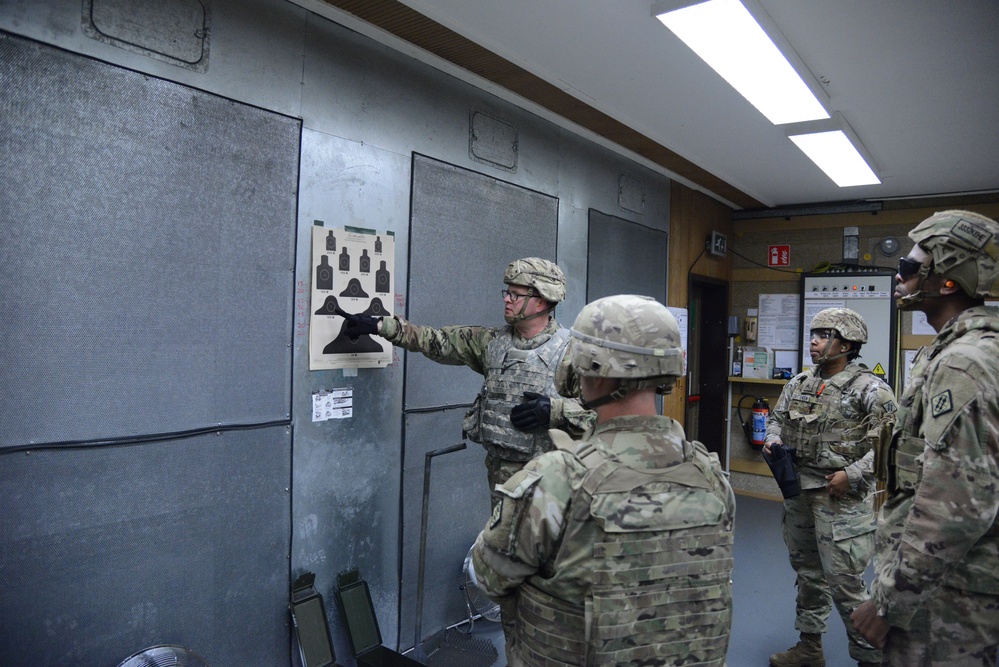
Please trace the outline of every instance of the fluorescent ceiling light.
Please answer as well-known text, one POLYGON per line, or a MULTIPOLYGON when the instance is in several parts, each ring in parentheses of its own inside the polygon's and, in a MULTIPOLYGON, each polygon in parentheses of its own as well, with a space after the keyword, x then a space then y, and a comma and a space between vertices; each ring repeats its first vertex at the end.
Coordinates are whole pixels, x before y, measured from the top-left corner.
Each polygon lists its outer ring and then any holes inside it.
POLYGON ((880 180, 842 129, 807 134, 789 135, 790 139, 824 172, 840 187, 880 184, 880 180))
POLYGON ((718 73, 775 125, 829 118, 830 115, 756 20, 739 0, 709 0, 702 3, 656 15, 658 19, 718 73))

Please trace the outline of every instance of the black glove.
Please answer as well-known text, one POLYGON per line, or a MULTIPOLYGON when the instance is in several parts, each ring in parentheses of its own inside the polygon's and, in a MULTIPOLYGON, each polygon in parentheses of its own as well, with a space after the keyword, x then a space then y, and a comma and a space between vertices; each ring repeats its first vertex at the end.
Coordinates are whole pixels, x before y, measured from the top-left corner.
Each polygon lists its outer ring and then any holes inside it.
POLYGON ((516 429, 523 431, 531 431, 548 428, 550 422, 551 404, 550 398, 535 392, 525 392, 523 395, 525 402, 514 407, 511 413, 511 422, 516 429))
POLYGON ((348 336, 352 341, 356 341, 361 335, 374 335, 378 333, 378 318, 362 314, 350 314, 341 311, 341 313, 346 320, 342 329, 342 333, 348 336))
POLYGON ((764 458, 770 469, 785 499, 795 497, 801 493, 800 482, 794 469, 793 462, 795 450, 774 442, 770 447, 770 455, 763 451, 764 458))

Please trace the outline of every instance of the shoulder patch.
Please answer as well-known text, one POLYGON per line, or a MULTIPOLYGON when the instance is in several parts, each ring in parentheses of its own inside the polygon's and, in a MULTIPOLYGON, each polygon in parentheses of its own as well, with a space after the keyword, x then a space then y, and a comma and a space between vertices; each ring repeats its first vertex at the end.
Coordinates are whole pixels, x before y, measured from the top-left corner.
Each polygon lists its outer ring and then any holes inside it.
POLYGON ((883 408, 885 412, 889 413, 893 413, 897 411, 897 406, 894 400, 888 400, 883 404, 883 408))
POLYGON ((490 529, 494 529, 501 523, 503 504, 502 495, 494 505, 489 526, 490 529))
POLYGON ((950 390, 948 389, 934 396, 931 400, 931 404, 932 416, 935 418, 953 411, 953 403, 950 390))

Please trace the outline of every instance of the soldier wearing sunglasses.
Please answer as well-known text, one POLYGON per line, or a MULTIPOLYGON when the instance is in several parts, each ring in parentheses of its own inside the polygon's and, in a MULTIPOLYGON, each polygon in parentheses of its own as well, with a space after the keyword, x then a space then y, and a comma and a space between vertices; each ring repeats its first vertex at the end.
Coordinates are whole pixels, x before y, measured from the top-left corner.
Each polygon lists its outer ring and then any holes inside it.
POLYGON ((862 667, 881 665, 881 651, 855 630, 848 616, 868 595, 862 576, 870 562, 874 547, 875 516, 873 499, 876 485, 873 474, 874 447, 889 430, 897 407, 891 387, 856 360, 869 335, 865 321, 857 312, 846 308, 826 308, 815 315, 811 321, 810 354, 815 367, 797 375, 784 388, 767 425, 765 453, 769 456, 774 448, 791 448, 799 493, 785 494, 782 532, 796 576, 797 595, 795 625, 801 636, 795 646, 770 656, 771 667, 805 667, 825 665, 821 641, 833 606, 847 628, 850 655, 862 667))
POLYGON ((916 355, 890 443, 877 457, 876 469, 888 492, 878 530, 871 600, 860 605, 852 616, 855 626, 874 645, 884 647, 885 664, 892 667, 995 666, 999 644, 999 343, 999 309, 983 305, 986 297, 999 297, 999 223, 974 212, 953 210, 937 213, 920 223, 908 236, 917 244, 899 266, 895 296, 899 309, 923 311, 938 335, 916 355))

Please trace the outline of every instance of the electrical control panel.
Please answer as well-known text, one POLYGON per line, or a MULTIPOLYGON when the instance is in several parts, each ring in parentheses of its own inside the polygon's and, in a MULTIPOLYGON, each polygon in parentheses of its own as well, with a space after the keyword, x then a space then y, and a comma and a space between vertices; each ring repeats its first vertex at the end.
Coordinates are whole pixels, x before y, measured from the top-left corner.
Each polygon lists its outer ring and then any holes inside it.
POLYGON ((850 308, 860 314, 868 327, 868 342, 862 346, 859 361, 884 379, 894 388, 897 353, 897 312, 893 296, 895 283, 894 271, 883 269, 863 269, 858 271, 831 271, 819 274, 804 274, 802 285, 801 329, 802 333, 802 368, 807 369, 813 366, 809 351, 810 323, 815 314, 824 309, 834 307, 850 308))

